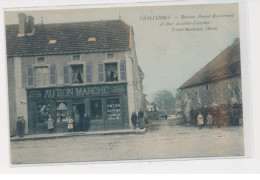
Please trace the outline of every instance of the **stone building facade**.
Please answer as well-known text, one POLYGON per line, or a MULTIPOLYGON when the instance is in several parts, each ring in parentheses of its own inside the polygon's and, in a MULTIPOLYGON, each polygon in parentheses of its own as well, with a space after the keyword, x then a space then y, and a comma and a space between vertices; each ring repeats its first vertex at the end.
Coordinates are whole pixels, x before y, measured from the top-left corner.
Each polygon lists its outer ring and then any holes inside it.
POLYGON ((54 132, 67 132, 67 127, 66 116, 74 117, 77 112, 82 120, 84 114, 90 117, 90 130, 126 129, 132 127, 130 120, 131 112, 135 111, 137 112, 144 107, 143 93, 142 88, 141 69, 138 65, 135 48, 133 28, 120 20, 55 24, 34 24, 34 18, 22 13, 19 16, 19 24, 11 25, 6 25, 6 32, 8 76, 10 130, 11 136, 15 135, 16 127, 16 116, 24 116, 26 122, 26 126, 25 130, 26 134, 43 133, 47 133, 47 118, 50 114, 55 120, 55 127, 54 132))
POLYGON ((232 45, 227 48, 186 82, 178 89, 181 94, 181 99, 180 103, 182 108, 182 113, 185 121, 196 125, 196 118, 199 111, 202 111, 204 118, 204 122, 206 125, 206 117, 209 112, 215 116, 215 122, 219 126, 223 126, 241 123, 242 115, 242 91, 241 78, 240 55, 240 46, 239 39, 236 39, 232 45))

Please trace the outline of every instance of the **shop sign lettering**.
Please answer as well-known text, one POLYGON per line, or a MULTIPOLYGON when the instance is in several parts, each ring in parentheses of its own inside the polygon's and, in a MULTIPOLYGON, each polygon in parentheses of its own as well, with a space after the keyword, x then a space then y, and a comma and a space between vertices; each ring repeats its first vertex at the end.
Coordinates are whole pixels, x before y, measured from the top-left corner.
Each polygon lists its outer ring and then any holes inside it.
POLYGON ((95 86, 77 87, 57 88, 50 88, 38 90, 36 94, 36 91, 34 90, 29 90, 28 95, 28 97, 33 99, 36 98, 55 98, 78 97, 82 97, 96 95, 102 95, 118 93, 125 93, 123 92, 127 89, 123 87, 125 86, 119 85, 117 86, 95 86))

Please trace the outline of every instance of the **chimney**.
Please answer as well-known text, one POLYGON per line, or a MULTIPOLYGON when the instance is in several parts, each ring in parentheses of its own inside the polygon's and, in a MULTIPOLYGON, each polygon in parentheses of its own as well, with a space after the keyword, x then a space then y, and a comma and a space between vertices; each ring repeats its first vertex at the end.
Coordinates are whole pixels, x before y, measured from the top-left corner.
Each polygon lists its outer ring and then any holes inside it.
POLYGON ((32 16, 28 16, 28 22, 26 26, 26 31, 24 32, 29 33, 33 33, 34 29, 34 18, 32 16))
POLYGON ((27 22, 27 18, 26 14, 22 13, 20 13, 18 14, 19 20, 19 32, 17 36, 19 36, 20 37, 25 35, 25 30, 27 22))

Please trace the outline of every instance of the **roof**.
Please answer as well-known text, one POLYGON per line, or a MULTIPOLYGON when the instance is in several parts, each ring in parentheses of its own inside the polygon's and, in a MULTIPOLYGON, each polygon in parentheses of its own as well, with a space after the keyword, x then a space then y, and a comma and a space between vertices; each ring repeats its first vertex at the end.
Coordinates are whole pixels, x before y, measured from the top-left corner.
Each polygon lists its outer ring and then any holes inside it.
POLYGON ((213 81, 231 77, 237 75, 241 74, 240 59, 240 42, 239 38, 237 38, 232 45, 227 48, 217 56, 210 62, 199 71, 181 86, 179 89, 183 89, 186 88, 203 84, 209 83, 213 81))
POLYGON ((19 25, 6 25, 7 56, 25 56, 42 55, 65 54, 97 52, 106 52, 125 51, 131 49, 130 35, 131 31, 131 27, 122 21, 120 20, 113 20, 109 21, 99 21, 87 22, 69 23, 47 24, 41 24, 35 25, 35 34, 32 36, 17 37, 19 25))

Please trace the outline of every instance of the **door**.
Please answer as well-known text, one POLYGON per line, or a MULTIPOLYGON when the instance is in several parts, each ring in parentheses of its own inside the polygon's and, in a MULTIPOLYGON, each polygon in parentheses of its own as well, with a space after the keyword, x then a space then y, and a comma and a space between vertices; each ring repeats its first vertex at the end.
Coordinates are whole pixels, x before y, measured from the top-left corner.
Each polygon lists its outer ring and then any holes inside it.
POLYGON ((83 103, 74 103, 73 106, 73 118, 75 122, 75 131, 79 131, 84 129, 84 127, 82 127, 83 117, 84 119, 85 108, 85 104, 83 103))

